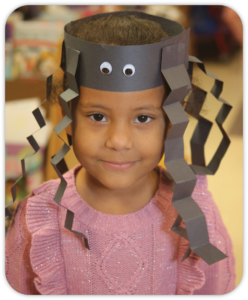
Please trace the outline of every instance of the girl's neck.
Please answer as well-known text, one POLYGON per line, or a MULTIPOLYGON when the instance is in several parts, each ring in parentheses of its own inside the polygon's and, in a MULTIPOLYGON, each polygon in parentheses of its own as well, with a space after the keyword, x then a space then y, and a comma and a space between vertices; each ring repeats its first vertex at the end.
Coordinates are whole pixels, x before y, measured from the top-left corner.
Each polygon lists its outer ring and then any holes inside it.
POLYGON ((81 198, 90 206, 96 210, 106 214, 121 215, 131 213, 139 210, 145 206, 152 198, 154 196, 159 184, 159 176, 157 172, 153 170, 148 174, 142 178, 132 186, 124 190, 113 190, 109 189, 102 185, 93 177, 82 167, 75 175, 76 177, 76 187, 81 198))

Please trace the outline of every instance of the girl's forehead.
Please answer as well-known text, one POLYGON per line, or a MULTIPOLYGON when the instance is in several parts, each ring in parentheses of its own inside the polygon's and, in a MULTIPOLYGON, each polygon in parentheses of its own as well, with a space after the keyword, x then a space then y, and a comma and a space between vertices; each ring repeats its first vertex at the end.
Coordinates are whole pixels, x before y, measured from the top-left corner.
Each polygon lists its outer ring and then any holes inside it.
POLYGON ((165 98, 165 89, 164 84, 160 86, 152 89, 140 91, 130 92, 116 92, 104 91, 92 89, 86 87, 80 86, 80 93, 79 102, 84 104, 88 103, 99 102, 105 103, 103 102, 112 102, 112 101, 116 102, 125 101, 130 104, 129 102, 133 102, 134 101, 139 103, 144 102, 151 102, 157 103, 155 102, 160 101, 165 98))

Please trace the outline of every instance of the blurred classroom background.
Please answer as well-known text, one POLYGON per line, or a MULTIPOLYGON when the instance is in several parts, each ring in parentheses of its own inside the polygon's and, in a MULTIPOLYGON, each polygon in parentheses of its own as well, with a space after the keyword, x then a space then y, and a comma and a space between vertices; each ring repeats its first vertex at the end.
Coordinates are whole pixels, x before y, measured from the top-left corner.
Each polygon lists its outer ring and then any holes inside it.
MULTIPOLYGON (((10 189, 16 180, 22 176, 20 159, 32 151, 26 138, 40 128, 30 112, 39 106, 48 125, 34 135, 41 148, 39 152, 26 160, 26 176, 18 182, 17 197, 18 201, 12 207, 12 211, 21 199, 41 183, 57 177, 56 173, 50 164, 51 157, 56 153, 63 144, 51 129, 61 120, 61 112, 58 104, 50 105, 46 102, 42 103, 46 99, 45 79, 59 67, 64 25, 73 20, 94 14, 113 11, 128 10, 136 10, 168 18, 179 22, 186 28, 191 27, 191 38, 189 54, 197 57, 204 62, 207 71, 213 73, 224 81, 224 87, 221 97, 231 104, 233 108, 224 124, 224 128, 231 139, 231 144, 215 176, 208 176, 209 188, 220 211, 225 224, 233 242, 234 253, 236 260, 236 284, 238 285, 242 277, 243 259, 243 28, 239 16, 229 7, 205 5, 196 6, 152 5, 135 6, 113 5, 76 5, 72 6, 58 5, 27 5, 16 9, 8 18, 5 31, 5 94, 6 98, 5 113, 5 202, 12 201, 10 189)), ((208 163, 217 148, 222 137, 218 126, 214 123, 205 148, 206 159, 208 163)), ((202 110, 204 117, 214 122, 221 105, 209 93, 202 110)), ((185 158, 190 164, 190 139, 197 121, 190 117, 190 122, 185 134, 185 158)), ((209 92, 214 81, 195 68, 195 77, 199 85, 205 90, 209 92)), ((69 169, 78 163, 71 150, 65 158, 69 169)), ((67 140, 65 133, 60 136, 67 140)), ((60 79, 61 73, 57 72, 60 79)), ((6 226, 10 225, 7 220, 6 226)))

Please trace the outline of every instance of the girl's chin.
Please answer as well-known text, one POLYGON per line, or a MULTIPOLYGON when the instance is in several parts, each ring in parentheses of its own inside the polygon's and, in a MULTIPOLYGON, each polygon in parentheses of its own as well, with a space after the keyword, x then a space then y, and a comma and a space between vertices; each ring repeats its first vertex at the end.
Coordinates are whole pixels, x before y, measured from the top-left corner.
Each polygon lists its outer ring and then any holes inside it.
POLYGON ((94 169, 88 169, 88 173, 91 175, 91 179, 96 180, 101 185, 106 188, 112 190, 121 190, 128 189, 134 187, 137 183, 145 174, 142 173, 141 170, 138 170, 130 168, 129 170, 106 170, 102 168, 96 168, 94 169))

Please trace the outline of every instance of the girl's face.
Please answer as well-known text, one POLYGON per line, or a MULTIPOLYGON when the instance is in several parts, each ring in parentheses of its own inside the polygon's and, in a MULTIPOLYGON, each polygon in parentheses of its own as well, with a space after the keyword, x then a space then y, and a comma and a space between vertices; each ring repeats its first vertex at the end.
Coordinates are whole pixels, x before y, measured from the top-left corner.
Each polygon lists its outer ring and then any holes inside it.
POLYGON ((163 146, 165 130, 165 119, 162 105, 165 99, 165 90, 164 85, 156 88, 148 90, 135 92, 113 92, 101 91, 80 87, 80 95, 77 107, 74 113, 73 132, 73 149, 78 160, 89 174, 95 178, 100 183, 108 189, 123 189, 131 187, 139 180, 150 173, 156 166, 160 160, 163 152, 163 146))

